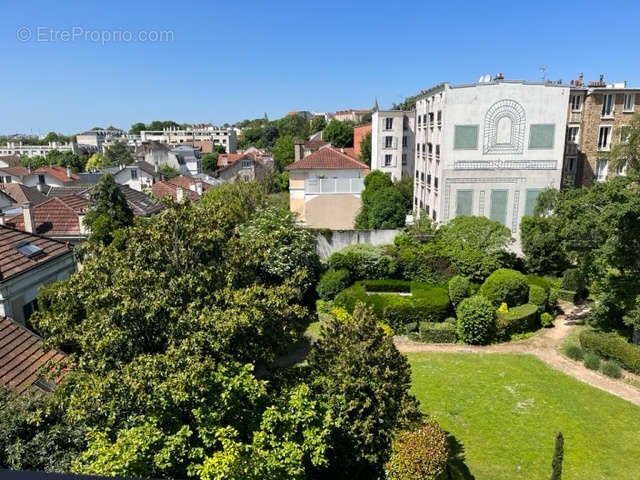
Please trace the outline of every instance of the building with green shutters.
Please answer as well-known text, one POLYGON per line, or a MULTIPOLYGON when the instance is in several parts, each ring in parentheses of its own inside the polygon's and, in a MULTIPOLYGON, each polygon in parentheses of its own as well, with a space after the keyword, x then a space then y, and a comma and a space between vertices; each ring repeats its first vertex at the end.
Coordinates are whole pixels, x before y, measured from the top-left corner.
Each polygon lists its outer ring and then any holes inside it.
POLYGON ((504 80, 501 74, 494 79, 467 85, 440 84, 422 93, 417 100, 415 114, 414 209, 418 217, 427 215, 439 223, 445 223, 451 219, 462 215, 485 216, 500 222, 509 228, 516 240, 515 247, 519 251, 519 230, 521 217, 532 214, 538 193, 548 187, 560 187, 562 174, 570 85, 504 80))

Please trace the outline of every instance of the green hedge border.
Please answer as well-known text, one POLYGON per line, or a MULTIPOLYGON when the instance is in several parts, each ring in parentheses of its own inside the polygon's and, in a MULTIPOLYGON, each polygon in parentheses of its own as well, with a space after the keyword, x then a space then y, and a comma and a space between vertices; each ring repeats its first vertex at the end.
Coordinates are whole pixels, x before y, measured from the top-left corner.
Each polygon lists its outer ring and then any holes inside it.
POLYGON ((507 313, 497 312, 497 332, 498 338, 505 339, 509 339, 513 334, 525 333, 536 330, 540 327, 539 318, 539 307, 534 304, 529 303, 510 308, 507 313))
POLYGON ((589 331, 580 332, 579 338, 580 344, 583 349, 597 354, 605 358, 616 360, 626 369, 636 374, 640 374, 640 347, 629 343, 622 337, 614 333, 608 333, 589 331))

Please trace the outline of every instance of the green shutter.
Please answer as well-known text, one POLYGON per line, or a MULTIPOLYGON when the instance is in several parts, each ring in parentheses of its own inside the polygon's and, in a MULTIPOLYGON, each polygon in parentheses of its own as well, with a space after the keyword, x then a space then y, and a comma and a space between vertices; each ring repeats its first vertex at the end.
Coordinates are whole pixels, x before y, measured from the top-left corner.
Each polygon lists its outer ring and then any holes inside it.
POLYGON ((554 145, 555 125, 553 124, 532 124, 530 128, 529 149, 552 149, 554 145))
POLYGON ((456 207, 456 216, 472 216, 472 204, 473 190, 457 190, 456 207))
POLYGON ((500 222, 506 225, 507 202, 508 196, 508 190, 491 190, 490 209, 490 219, 500 222))
POLYGON ((527 189, 526 192, 525 209, 524 216, 533 216, 536 201, 538 194, 543 190, 539 189, 527 189))
POLYGON ((454 133, 454 149, 477 149, 478 137, 478 125, 456 125, 454 133))

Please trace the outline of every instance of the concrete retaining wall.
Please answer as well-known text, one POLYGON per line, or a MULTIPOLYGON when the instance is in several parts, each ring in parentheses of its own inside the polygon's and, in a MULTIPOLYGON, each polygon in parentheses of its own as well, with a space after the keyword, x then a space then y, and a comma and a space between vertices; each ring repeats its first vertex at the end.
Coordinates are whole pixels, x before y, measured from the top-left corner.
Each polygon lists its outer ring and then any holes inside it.
POLYGON ((349 245, 361 243, 362 244, 379 245, 392 244, 395 237, 399 234, 399 230, 393 230, 315 230, 317 241, 317 251, 320 258, 325 259, 334 253, 349 245))

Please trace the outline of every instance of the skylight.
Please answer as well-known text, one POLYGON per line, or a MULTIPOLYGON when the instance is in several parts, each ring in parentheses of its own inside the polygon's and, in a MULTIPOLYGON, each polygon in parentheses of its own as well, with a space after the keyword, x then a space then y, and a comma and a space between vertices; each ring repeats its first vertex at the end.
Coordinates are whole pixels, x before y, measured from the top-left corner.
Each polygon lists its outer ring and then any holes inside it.
POLYGON ((43 253, 42 249, 39 247, 30 243, 24 243, 15 247, 17 251, 26 256, 30 258, 36 257, 43 253))

